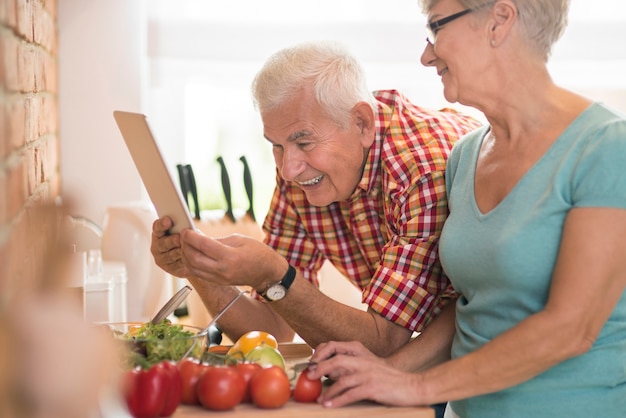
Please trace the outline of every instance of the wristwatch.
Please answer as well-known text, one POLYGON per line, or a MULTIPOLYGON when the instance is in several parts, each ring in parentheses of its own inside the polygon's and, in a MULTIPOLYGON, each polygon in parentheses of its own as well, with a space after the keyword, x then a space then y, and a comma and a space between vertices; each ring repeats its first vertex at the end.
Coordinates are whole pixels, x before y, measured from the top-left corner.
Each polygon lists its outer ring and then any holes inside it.
POLYGON ((271 302, 276 301, 283 299, 286 295, 289 288, 293 282, 295 278, 296 274, 296 270, 293 266, 289 265, 288 270, 284 276, 279 282, 271 284, 259 293, 267 300, 271 302))

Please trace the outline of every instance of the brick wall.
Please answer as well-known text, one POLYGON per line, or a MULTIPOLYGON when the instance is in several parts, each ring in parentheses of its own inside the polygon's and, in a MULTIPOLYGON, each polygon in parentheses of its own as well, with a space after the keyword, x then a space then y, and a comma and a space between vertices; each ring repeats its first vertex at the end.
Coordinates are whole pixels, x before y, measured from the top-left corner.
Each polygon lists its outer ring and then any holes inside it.
POLYGON ((56 0, 0 0, 0 79, 2 87, 0 93, 0 309, 18 282, 34 275, 38 260, 45 251, 44 240, 37 238, 46 236, 46 229, 55 226, 42 221, 42 217, 35 215, 32 209, 40 203, 52 202, 60 193, 57 80, 57 37, 56 0))

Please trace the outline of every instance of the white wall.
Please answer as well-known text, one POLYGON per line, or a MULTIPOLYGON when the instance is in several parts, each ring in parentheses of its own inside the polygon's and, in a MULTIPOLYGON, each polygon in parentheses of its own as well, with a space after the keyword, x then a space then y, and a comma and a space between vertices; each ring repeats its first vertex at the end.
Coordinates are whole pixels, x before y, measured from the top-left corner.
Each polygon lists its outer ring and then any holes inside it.
POLYGON ((101 226, 105 208, 113 204, 142 199, 145 194, 143 186, 117 128, 112 115, 113 110, 118 109, 133 111, 142 111, 142 86, 145 82, 145 45, 146 21, 143 0, 58 0, 59 52, 59 99, 61 158, 62 195, 65 200, 71 199, 75 208, 74 213, 90 218, 101 226))
MULTIPOLYGON (((248 86, 253 74, 267 56, 280 47, 306 38, 331 37, 344 41, 364 63, 373 88, 398 88, 422 106, 437 106, 442 103, 441 86, 435 72, 419 65, 425 19, 413 0, 317 2, 309 12, 331 6, 335 12, 330 14, 319 11, 307 21, 298 6, 293 11, 277 0, 251 4, 259 10, 242 7, 240 0, 233 0, 227 4, 201 0, 148 0, 58 0, 60 86, 59 90, 62 188, 64 197, 74 197, 78 213, 101 223, 105 208, 110 205, 145 198, 145 192, 112 117, 113 110, 121 109, 147 112, 169 163, 185 161, 185 138, 184 89, 189 79, 218 76, 225 71, 240 85, 248 86), (374 23, 360 16, 377 8, 381 10, 382 20, 374 23), (160 5, 164 10, 161 16, 147 16, 160 5), (196 8, 199 4, 206 8, 206 16, 199 16, 196 8), (223 21, 215 20, 215 7, 225 16, 223 21)), ((582 92, 626 111, 626 49, 622 44, 626 36, 626 20, 624 4, 617 0, 599 0, 599 2, 573 2, 571 23, 563 39, 558 43, 550 66, 556 80, 565 86, 582 92)), ((204 166, 212 162, 213 156, 197 156, 204 166)), ((242 105, 250 108, 249 96, 242 105)), ((259 206, 257 213, 260 218, 263 212, 259 206)))

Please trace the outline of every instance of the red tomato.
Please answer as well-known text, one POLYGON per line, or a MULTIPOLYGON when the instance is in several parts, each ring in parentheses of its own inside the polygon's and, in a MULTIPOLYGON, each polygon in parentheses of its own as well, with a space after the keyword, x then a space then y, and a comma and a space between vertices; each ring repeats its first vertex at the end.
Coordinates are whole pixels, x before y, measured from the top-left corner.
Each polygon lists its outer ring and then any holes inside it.
POLYGON ((207 366, 202 374, 199 378, 196 384, 197 395, 201 403, 205 408, 219 411, 228 410, 233 408, 240 403, 244 396, 246 387, 245 381, 242 375, 237 372, 236 368, 227 366, 207 366))
POLYGON ((293 395, 295 401, 298 402, 308 403, 315 402, 322 392, 322 383, 321 379, 316 379, 312 380, 308 378, 306 370, 299 374, 299 376, 296 382, 293 395))
POLYGON ((260 369, 252 378, 250 382, 250 393, 254 404, 260 408, 272 409, 281 407, 288 401, 291 395, 291 389, 289 380, 286 374, 282 368, 275 366, 260 369))
POLYGON ((252 400, 250 393, 249 387, 249 383, 254 374, 262 368, 261 364, 250 362, 245 362, 243 363, 238 363, 236 366, 237 371, 241 374, 244 379, 246 383, 246 388, 244 396, 242 402, 250 403, 252 400))
POLYGON ((200 364, 198 360, 188 357, 179 361, 177 365, 181 378, 182 388, 181 399, 181 403, 185 404, 194 405, 200 404, 196 391, 196 384, 198 379, 207 366, 200 364))
POLYGON ((182 380, 177 366, 172 361, 163 361, 157 365, 161 367, 169 377, 169 387, 165 395, 165 403, 159 415, 161 417, 169 417, 173 414, 181 402, 182 392, 182 380))

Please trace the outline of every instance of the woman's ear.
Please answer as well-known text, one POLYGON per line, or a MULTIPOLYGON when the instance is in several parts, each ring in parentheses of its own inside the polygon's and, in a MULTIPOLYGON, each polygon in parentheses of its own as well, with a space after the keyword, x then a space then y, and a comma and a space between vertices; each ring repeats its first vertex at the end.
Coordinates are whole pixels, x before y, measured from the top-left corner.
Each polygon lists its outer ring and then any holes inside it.
POLYGON ((375 128, 375 119, 374 110, 370 104, 366 102, 359 102, 352 109, 353 120, 355 121, 357 129, 360 131, 362 145, 365 147, 369 147, 374 142, 376 129, 375 128))
POLYGON ((517 8, 515 4, 509 0, 498 0, 493 6, 489 22, 489 33, 491 46, 494 47, 500 45, 509 34, 518 17, 517 8))

